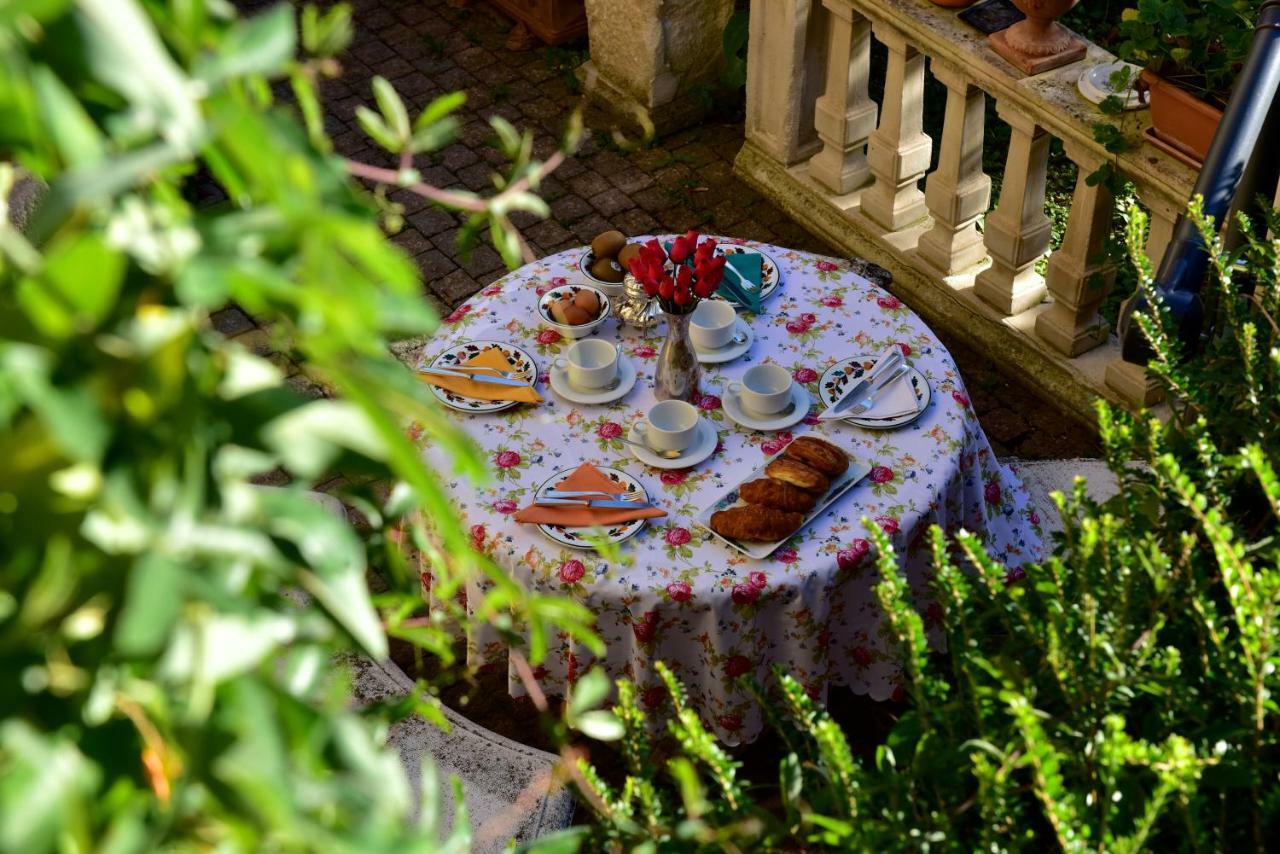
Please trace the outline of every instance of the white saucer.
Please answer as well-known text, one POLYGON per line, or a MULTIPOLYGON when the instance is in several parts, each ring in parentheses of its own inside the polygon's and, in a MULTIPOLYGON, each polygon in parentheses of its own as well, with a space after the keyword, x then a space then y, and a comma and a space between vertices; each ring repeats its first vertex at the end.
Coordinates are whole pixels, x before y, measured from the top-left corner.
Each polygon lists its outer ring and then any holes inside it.
POLYGON ((722 399, 722 404, 725 412, 732 421, 749 429, 760 431, 775 431, 785 429, 799 423, 808 414, 812 399, 806 388, 797 382, 792 384, 792 402, 795 408, 783 415, 760 416, 749 413, 742 405, 737 394, 726 392, 722 399))
MULTIPOLYGON (((674 459, 665 459, 646 449, 631 445, 627 446, 633 455, 642 462, 652 467, 662 469, 680 469, 692 467, 708 458, 716 449, 719 438, 714 426, 704 418, 699 417, 698 434, 692 444, 681 457, 674 459)), ((633 425, 628 434, 629 439, 634 442, 643 442, 642 438, 633 425)))
POLYGON ((731 345, 713 350, 702 350, 694 348, 699 362, 703 364, 719 364, 728 362, 738 358, 746 353, 750 348, 754 339, 754 334, 747 322, 740 317, 735 322, 734 330, 735 334, 740 331, 745 333, 746 339, 744 343, 731 345))
POLYGON ((1130 86, 1123 90, 1117 90, 1111 80, 1111 76, 1127 63, 1115 62, 1090 66, 1083 71, 1078 80, 1078 87, 1082 95, 1092 103, 1099 104, 1110 96, 1118 98, 1124 111, 1141 109, 1147 106, 1131 83, 1137 79, 1141 68, 1128 63, 1131 79, 1130 86))
POLYGON ((572 385, 565 370, 559 368, 552 364, 549 377, 552 390, 561 397, 571 402, 587 405, 605 404, 621 399, 634 387, 637 377, 637 370, 629 358, 619 354, 618 361, 618 387, 605 391, 581 389, 572 385))

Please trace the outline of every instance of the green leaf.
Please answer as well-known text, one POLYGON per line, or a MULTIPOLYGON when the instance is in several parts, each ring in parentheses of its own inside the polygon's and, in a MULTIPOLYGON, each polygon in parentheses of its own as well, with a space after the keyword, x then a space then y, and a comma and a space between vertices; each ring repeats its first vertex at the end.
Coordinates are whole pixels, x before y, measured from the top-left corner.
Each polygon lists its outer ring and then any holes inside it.
POLYGON ((600 710, 586 712, 576 717, 573 721, 574 728, 591 738, 601 741, 615 741, 622 738, 625 732, 622 722, 612 712, 600 710))
POLYGON ((467 97, 465 91, 457 91, 438 96, 429 103, 419 115, 414 124, 414 130, 421 130, 436 124, 452 114, 466 103, 467 97))
POLYGON ((81 105, 53 71, 46 66, 41 65, 32 70, 32 84, 51 137, 65 163, 69 166, 92 166, 104 158, 104 143, 102 134, 81 105))
POLYGON ((361 105, 356 108, 356 119, 367 135, 383 148, 393 153, 397 153, 402 149, 402 144, 387 126, 380 115, 367 107, 361 105))
POLYGON ((384 78, 380 76, 374 76, 372 83, 373 92, 380 111, 385 118, 391 131, 402 145, 409 140, 411 133, 411 127, 409 117, 403 101, 392 85, 384 78))
POLYGON ((195 76, 209 85, 215 85, 229 79, 252 75, 274 75, 280 73, 292 59, 296 50, 296 25, 292 7, 284 2, 268 10, 232 26, 220 41, 215 53, 203 57, 195 64, 195 76))
POLYGON ((0 775, 0 850, 8 852, 48 851, 57 850, 56 841, 69 830, 69 821, 88 806, 88 800, 98 787, 102 774, 95 765, 87 761, 74 744, 60 738, 42 735, 23 720, 11 717, 0 724, 0 756, 4 756, 4 773, 0 775))
POLYGON ((573 718, 599 706, 608 696, 612 686, 607 674, 600 668, 592 668, 578 680, 574 686, 568 709, 568 715, 573 718))
POLYGON ((184 578, 182 567, 168 556, 157 553, 150 553, 140 557, 128 576, 124 605, 115 629, 114 639, 118 650, 125 656, 148 656, 160 651, 178 614, 182 601, 184 578))

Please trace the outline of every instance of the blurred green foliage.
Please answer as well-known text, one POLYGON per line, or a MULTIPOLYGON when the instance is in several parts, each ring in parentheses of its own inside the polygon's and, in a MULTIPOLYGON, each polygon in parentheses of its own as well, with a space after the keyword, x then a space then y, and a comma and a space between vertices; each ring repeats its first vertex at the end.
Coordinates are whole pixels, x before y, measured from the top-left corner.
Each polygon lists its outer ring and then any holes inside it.
MULTIPOLYGON (((567 632, 598 650, 586 611, 558 599, 530 595, 472 549, 443 488, 443 476, 486 477, 482 458, 387 345, 435 328, 416 267, 378 227, 397 207, 355 185, 324 134, 319 83, 342 70, 337 58, 353 35, 350 9, 278 6, 247 19, 224 1, 10 0, 0 13, 0 201, 20 176, 36 176, 49 190, 23 233, 0 210, 0 851, 305 850, 422 850, 437 847, 437 786, 424 785, 423 821, 410 827, 411 791, 397 757, 382 748, 391 709, 354 710, 338 655, 386 656, 388 634, 410 640, 448 669, 458 667, 446 621, 488 620, 536 664, 546 638, 567 632), (296 390, 277 365, 211 330, 209 314, 232 302, 265 322, 328 396, 316 400, 296 390), (445 606, 423 621, 418 570, 405 559, 405 545, 417 547, 445 606), (345 477, 331 492, 359 513, 358 527, 310 490, 336 471, 345 477), (452 459, 455 473, 433 472, 422 460, 409 426, 452 459), (221 189, 225 203, 196 208, 187 193, 196 177, 221 189), (376 571, 391 589, 374 604, 365 582, 376 571), (448 603, 472 580, 470 611, 448 603), (285 486, 255 485, 268 473, 285 486)), ((470 213, 473 232, 487 226, 504 257, 516 262, 522 247, 507 214, 545 209, 533 190, 556 160, 534 161, 527 137, 504 123, 495 128, 511 161, 492 197, 432 198, 470 213)), ((375 141, 403 157, 388 183, 419 189, 412 156, 447 142, 459 96, 444 96, 413 118, 394 88, 379 80, 373 92, 379 110, 359 117, 375 141)), ((442 720, 426 692, 397 706, 442 720)), ((571 720, 607 735, 601 714, 579 709, 571 720)), ((470 828, 460 820, 449 846, 466 850, 470 828)))

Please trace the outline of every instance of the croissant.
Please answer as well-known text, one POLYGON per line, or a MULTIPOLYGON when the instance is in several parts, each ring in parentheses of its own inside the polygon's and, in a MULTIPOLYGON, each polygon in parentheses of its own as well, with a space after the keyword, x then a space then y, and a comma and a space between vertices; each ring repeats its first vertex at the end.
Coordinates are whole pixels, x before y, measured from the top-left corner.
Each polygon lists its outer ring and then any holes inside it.
POLYGON ((776 509, 755 504, 749 504, 716 512, 710 518, 710 528, 722 536, 743 541, 772 542, 784 539, 800 528, 804 520, 804 514, 776 509))
POLYGON ((813 509, 817 499, 811 494, 788 483, 770 478, 762 478, 742 484, 738 491, 741 499, 746 502, 791 512, 806 512, 813 509))

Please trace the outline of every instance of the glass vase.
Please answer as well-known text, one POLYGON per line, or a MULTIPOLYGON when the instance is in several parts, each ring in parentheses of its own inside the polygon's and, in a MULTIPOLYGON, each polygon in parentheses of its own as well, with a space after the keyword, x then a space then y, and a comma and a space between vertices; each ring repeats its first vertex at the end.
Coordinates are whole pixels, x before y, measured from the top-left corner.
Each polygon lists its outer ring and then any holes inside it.
POLYGON ((659 354, 654 383, 655 396, 658 400, 677 399, 692 403, 699 394, 700 366, 688 332, 691 313, 676 314, 666 313, 666 337, 659 354))

